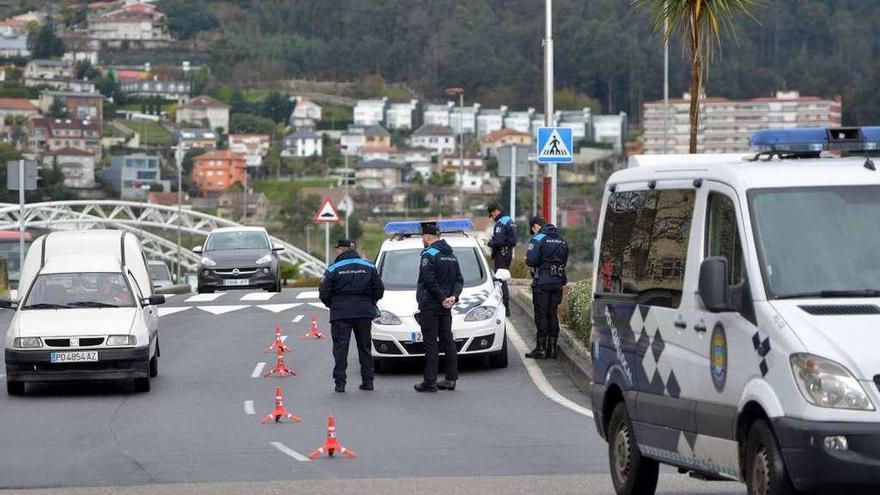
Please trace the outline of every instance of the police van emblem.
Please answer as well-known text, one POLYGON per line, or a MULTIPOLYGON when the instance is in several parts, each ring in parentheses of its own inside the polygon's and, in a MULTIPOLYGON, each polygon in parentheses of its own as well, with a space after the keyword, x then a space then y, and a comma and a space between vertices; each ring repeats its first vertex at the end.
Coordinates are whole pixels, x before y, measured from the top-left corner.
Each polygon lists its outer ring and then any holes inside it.
POLYGON ((424 267, 428 265, 428 259, 426 258, 422 258, 421 262, 421 266, 424 267))
POLYGON ((725 387, 728 367, 728 353, 726 335, 723 325, 719 322, 714 327, 710 341, 710 366, 713 384, 718 392, 721 393, 725 387))

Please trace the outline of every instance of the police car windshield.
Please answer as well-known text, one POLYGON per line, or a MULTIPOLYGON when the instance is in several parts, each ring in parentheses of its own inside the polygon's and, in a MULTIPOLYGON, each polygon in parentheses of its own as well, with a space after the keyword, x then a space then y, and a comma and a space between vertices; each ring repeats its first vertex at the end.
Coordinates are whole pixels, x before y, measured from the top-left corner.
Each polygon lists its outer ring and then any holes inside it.
POLYGON ((880 234, 877 229, 880 216, 880 185, 764 189, 752 190, 748 193, 754 233, 768 299, 823 297, 877 297, 880 286, 880 265, 877 261, 880 250, 880 234))
POLYGON ((128 285, 120 273, 70 273, 41 275, 36 279, 23 306, 24 310, 33 309, 93 308, 110 307, 134 307, 134 299, 128 285))
MULTIPOLYGON (((417 286, 421 249, 385 251, 380 261, 379 269, 384 286, 390 290, 414 290, 417 286)), ((465 287, 477 286, 483 283, 486 275, 480 260, 480 255, 476 249, 471 247, 454 247, 453 251, 458 260, 465 287)))

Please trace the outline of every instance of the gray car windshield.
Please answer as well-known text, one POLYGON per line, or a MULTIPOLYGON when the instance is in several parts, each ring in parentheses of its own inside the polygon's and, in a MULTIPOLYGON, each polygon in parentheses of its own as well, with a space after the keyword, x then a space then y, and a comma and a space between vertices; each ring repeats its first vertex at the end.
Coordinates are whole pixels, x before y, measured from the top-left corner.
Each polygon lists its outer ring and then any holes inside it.
MULTIPOLYGON (((396 290, 414 290, 417 285, 421 253, 422 249, 413 249, 409 250, 384 251, 381 259, 379 269, 384 286, 389 289, 396 290)), ((482 284, 485 279, 485 274, 481 260, 481 256, 475 248, 467 247, 452 248, 454 253, 458 260, 465 287, 470 287, 482 284)))
POLYGON ((29 292, 23 305, 23 309, 55 309, 78 308, 123 307, 134 307, 134 300, 130 288, 120 273, 74 273, 72 274, 46 274, 38 276, 29 292))
POLYGON ((269 242, 265 233, 257 231, 238 231, 234 232, 225 232, 213 233, 209 238, 205 250, 210 251, 239 250, 256 249, 269 249, 269 242))
POLYGON ((749 192, 750 211, 768 299, 820 297, 875 297, 880 296, 880 208, 880 186, 847 186, 769 189, 753 190, 749 192))

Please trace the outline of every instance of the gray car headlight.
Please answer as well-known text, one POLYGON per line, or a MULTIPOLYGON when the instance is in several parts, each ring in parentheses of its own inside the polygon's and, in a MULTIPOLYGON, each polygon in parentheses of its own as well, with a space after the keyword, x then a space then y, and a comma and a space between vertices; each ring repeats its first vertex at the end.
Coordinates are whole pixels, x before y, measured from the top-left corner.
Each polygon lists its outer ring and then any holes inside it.
POLYGON ((381 309, 379 316, 373 320, 373 322, 382 325, 401 325, 402 323, 400 319, 395 315, 387 311, 381 309))
POLYGON ((272 262, 272 256, 268 254, 258 259, 255 263, 259 265, 267 264, 272 262))
POLYGON ((132 346, 136 345, 137 340, 135 335, 110 335, 106 342, 107 346, 132 346))
POLYGON ((820 407, 842 409, 867 410, 874 410, 874 406, 864 389, 855 377, 842 365, 821 357, 804 353, 791 355, 790 360, 796 383, 805 399, 810 403, 820 407))
POLYGON ((42 343, 39 337, 20 337, 19 338, 15 338, 13 343, 15 348, 42 348, 42 343))
POLYGON ((496 311, 496 307, 492 306, 480 306, 475 308, 468 313, 465 318, 465 322, 482 321, 489 319, 493 317, 496 311))
POLYGON ((202 257, 200 261, 200 263, 204 266, 209 267, 213 267, 217 265, 216 261, 215 261, 210 258, 206 257, 202 257))

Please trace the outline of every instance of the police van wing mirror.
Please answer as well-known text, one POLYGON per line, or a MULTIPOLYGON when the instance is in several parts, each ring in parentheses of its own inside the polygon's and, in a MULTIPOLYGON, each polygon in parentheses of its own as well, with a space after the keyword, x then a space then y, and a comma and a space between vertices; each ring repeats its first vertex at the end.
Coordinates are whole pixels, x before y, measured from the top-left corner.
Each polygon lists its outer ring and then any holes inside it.
POLYGON ((509 270, 505 269, 497 269, 494 275, 494 281, 505 282, 511 279, 511 274, 509 270))
POLYGON ((727 282, 727 271, 728 262, 725 257, 712 257, 704 260, 701 264, 699 278, 699 294, 706 309, 711 312, 715 313, 737 311, 736 305, 732 301, 734 292, 727 282))

